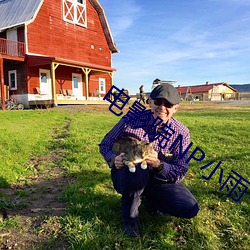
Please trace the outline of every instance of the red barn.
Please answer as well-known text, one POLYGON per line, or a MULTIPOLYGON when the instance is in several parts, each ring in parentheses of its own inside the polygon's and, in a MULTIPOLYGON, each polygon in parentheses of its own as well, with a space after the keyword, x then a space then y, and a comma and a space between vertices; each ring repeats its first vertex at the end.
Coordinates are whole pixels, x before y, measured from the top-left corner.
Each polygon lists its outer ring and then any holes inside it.
POLYGON ((113 72, 116 70, 111 66, 112 58, 112 53, 118 52, 117 48, 115 44, 103 9, 98 0, 0 0, 0 77, 1 93, 2 103, 5 99, 13 98, 27 106, 34 105, 39 103, 62 104, 75 104, 92 103, 96 101, 101 102, 102 98, 112 86, 113 72))

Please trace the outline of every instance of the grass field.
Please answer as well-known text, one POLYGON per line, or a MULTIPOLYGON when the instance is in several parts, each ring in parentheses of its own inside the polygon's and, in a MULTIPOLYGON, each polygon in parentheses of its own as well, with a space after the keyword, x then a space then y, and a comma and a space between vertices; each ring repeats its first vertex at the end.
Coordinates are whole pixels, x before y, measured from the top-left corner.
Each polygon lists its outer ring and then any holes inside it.
POLYGON ((250 142, 250 106, 224 106, 220 104, 202 103, 193 104, 183 103, 179 112, 174 116, 189 127, 193 144, 191 151, 197 146, 205 152, 206 156, 202 162, 190 160, 187 176, 183 182, 195 196, 200 206, 200 211, 197 217, 190 220, 176 218, 169 216, 149 216, 142 205, 140 209, 139 223, 142 234, 140 238, 132 239, 122 234, 120 216, 120 195, 115 192, 112 186, 109 169, 99 151, 98 145, 102 138, 119 119, 108 110, 108 106, 59 107, 48 110, 32 110, 0 112, 0 206, 2 213, 0 224, 0 248, 25 249, 139 249, 219 249, 250 249, 250 193, 248 189, 239 202, 235 202, 225 189, 218 191, 233 170, 250 182, 250 142), (220 173, 218 169, 208 182, 202 176, 208 177, 219 161, 223 161, 220 168, 224 169, 222 183, 218 184, 220 173), (214 160, 214 164, 202 170, 199 168, 214 160), (64 206, 62 212, 54 213, 59 206, 64 206), (45 203, 51 197, 58 203, 45 203), (63 185, 56 189, 58 183, 63 185))

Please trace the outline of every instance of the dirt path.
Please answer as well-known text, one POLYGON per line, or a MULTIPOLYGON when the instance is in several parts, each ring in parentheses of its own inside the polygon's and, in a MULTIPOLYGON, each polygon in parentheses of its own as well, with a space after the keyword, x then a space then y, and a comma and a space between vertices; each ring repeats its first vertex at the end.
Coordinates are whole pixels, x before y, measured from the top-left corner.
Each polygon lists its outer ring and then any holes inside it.
MULTIPOLYGON (((60 196, 64 188, 72 182, 74 178, 67 175, 64 169, 59 166, 59 162, 63 159, 64 151, 60 147, 50 151, 50 155, 41 155, 28 161, 27 167, 32 168, 34 175, 24 179, 19 179, 17 184, 7 188, 1 188, 0 191, 5 197, 4 201, 5 205, 1 210, 1 214, 0 219, 12 224, 9 230, 2 231, 0 228, 0 249, 44 249, 51 244, 51 239, 56 235, 57 239, 53 244, 53 249, 62 249, 68 245, 61 235, 61 230, 59 220, 59 216, 65 212, 66 205, 60 200, 60 196), (16 224, 14 231, 13 224, 16 224)), ((60 140, 64 140, 67 135, 70 124, 70 120, 66 120, 62 128, 53 128, 53 144, 60 145, 60 140)))

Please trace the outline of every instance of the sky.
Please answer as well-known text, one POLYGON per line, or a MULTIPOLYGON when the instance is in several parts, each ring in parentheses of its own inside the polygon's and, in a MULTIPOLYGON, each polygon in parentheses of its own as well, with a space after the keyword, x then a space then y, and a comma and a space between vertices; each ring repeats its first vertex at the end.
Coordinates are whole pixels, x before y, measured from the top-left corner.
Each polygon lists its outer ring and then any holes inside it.
POLYGON ((105 12, 112 35, 119 52, 112 55, 112 67, 116 68, 114 75, 114 85, 119 88, 128 89, 130 94, 138 93, 139 86, 143 84, 146 92, 151 91, 152 83, 155 78, 167 81, 176 81, 175 85, 188 86, 204 84, 208 81, 209 83, 225 82, 232 84, 243 84, 250 83, 250 0, 156 0, 152 1, 146 0, 99 0, 105 12))

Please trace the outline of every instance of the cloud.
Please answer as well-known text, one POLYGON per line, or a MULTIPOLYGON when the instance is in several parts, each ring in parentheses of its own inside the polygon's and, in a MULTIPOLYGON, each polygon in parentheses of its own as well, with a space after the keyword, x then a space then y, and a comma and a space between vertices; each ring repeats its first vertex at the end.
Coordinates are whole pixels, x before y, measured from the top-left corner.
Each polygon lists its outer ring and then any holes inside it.
MULTIPOLYGON (((105 11, 111 27, 112 33, 114 37, 120 36, 127 30, 132 26, 135 21, 141 10, 139 6, 140 5, 137 5, 135 0, 128 0, 124 1, 118 0, 111 0, 115 3, 112 3, 111 8, 106 8, 105 11)), ((104 1, 100 1, 105 3, 106 0, 102 0, 104 1)))
POLYGON ((233 82, 246 81, 249 77, 248 63, 250 52, 250 38, 249 34, 250 16, 250 0, 208 0, 207 2, 193 1, 183 4, 177 3, 174 1, 167 5, 164 1, 159 1, 158 5, 148 6, 148 1, 126 0, 128 1, 112 0, 112 5, 109 0, 100 0, 100 2, 106 2, 106 7, 104 6, 112 32, 120 53, 113 55, 113 66, 118 69, 114 76, 116 86, 130 89, 133 93, 138 92, 138 87, 140 83, 144 83, 147 91, 151 88, 153 79, 158 78, 165 80, 176 80, 181 83, 192 84, 202 83, 208 80, 212 82, 225 81, 233 82))

